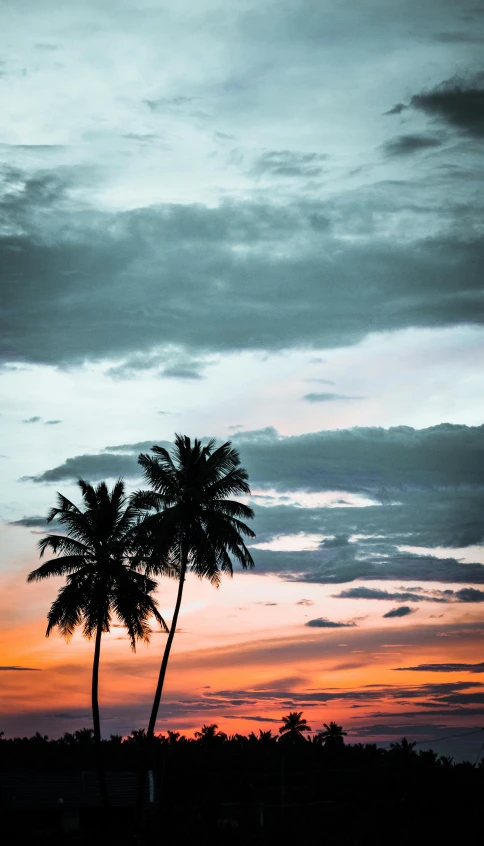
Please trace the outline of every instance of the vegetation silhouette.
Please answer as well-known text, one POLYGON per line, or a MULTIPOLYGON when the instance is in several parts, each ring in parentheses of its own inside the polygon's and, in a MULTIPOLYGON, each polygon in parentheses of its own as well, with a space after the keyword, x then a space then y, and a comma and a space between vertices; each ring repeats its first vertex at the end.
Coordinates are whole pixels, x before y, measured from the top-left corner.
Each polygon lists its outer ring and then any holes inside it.
POLYGON ((289 742, 293 744, 306 740, 302 732, 311 732, 311 727, 307 724, 306 719, 302 717, 302 712, 290 712, 287 716, 283 717, 283 724, 279 729, 280 741, 289 742))
MULTIPOLYGON (((428 843, 480 842, 482 790, 484 786, 484 763, 455 763, 431 750, 417 751, 417 745, 405 739, 384 748, 368 743, 349 744, 339 741, 336 746, 311 741, 306 731, 295 744, 266 732, 228 736, 213 725, 203 726, 193 738, 171 732, 154 737, 154 805, 141 842, 185 844, 292 843, 297 839, 314 846, 321 842, 349 844, 406 844, 409 838, 428 843), (460 809, 456 815, 446 810, 450 807, 460 809), (269 742, 261 738, 270 734, 269 742)), ((116 735, 102 742, 113 806, 104 813, 95 794, 89 787, 96 752, 91 729, 80 730, 52 741, 38 732, 31 738, 0 739, 0 786, 2 793, 2 830, 11 834, 10 843, 47 843, 67 841, 41 834, 44 816, 53 824, 64 815, 58 804, 58 796, 67 796, 67 810, 79 807, 78 841, 84 844, 105 844, 108 837, 123 845, 130 843, 135 830, 136 772, 142 765, 146 733, 135 729, 125 740, 116 735)), ((301 712, 298 723, 306 723, 301 712)))
MULTIPOLYGON (((232 558, 239 562, 243 568, 252 568, 254 563, 242 537, 254 538, 255 534, 243 520, 253 518, 253 509, 228 497, 250 494, 247 471, 240 466, 239 452, 228 441, 216 449, 214 439, 203 446, 200 440, 176 434, 172 453, 157 445, 152 448, 154 455, 140 454, 138 459, 151 490, 135 492, 133 499, 134 506, 148 513, 147 525, 151 541, 151 558, 146 570, 148 575, 161 575, 169 569, 178 571, 178 591, 172 620, 161 664, 147 731, 147 763, 149 767, 157 717, 171 649, 176 630, 187 569, 218 587, 222 573, 233 575, 232 558)), ((141 803, 143 793, 141 779, 139 795, 141 803)))
MULTIPOLYGON (((48 534, 39 541, 40 558, 50 549, 57 557, 42 564, 28 575, 28 582, 38 581, 57 576, 66 576, 66 585, 61 588, 48 613, 47 637, 56 626, 68 642, 77 626, 82 625, 83 637, 95 639, 91 696, 93 720, 93 736, 97 758, 97 766, 103 803, 107 806, 109 802, 101 756, 101 737, 98 692, 100 654, 102 634, 109 632, 113 614, 126 629, 131 646, 135 651, 137 640, 148 641, 151 630, 147 621, 153 616, 166 631, 166 625, 158 610, 156 601, 152 596, 157 583, 139 569, 145 565, 142 558, 143 515, 126 496, 123 482, 118 479, 110 493, 104 481, 95 488, 80 478, 78 484, 81 489, 84 511, 58 492, 58 506, 52 508, 48 516, 48 522, 56 520, 66 534, 48 534)), ((85 732, 75 740, 87 742, 91 738, 85 732)))
POLYGON ((318 734, 317 736, 325 746, 333 748, 339 747, 344 744, 344 737, 348 734, 335 722, 333 721, 328 724, 324 724, 325 731, 318 734))

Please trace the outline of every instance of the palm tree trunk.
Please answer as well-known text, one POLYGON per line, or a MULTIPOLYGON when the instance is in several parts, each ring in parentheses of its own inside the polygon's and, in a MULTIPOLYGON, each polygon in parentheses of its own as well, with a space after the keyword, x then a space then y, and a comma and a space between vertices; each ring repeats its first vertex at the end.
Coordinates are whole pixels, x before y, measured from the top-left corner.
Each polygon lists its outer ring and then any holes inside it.
POLYGON ((92 679, 92 706, 96 763, 102 802, 105 808, 109 807, 109 801, 104 770, 102 761, 101 742, 100 717, 98 695, 99 669, 101 640, 103 627, 101 618, 98 624, 96 633, 92 679))
POLYGON ((181 566, 177 598, 169 634, 167 640, 162 661, 148 728, 147 733, 148 745, 152 740, 154 733, 166 672, 172 644, 176 629, 182 598, 186 572, 187 562, 183 560, 181 566))
POLYGON ((145 766, 142 767, 138 786, 138 796, 137 803, 139 820, 141 820, 143 801, 143 794, 147 771, 153 769, 153 744, 155 727, 162 693, 172 644, 176 629, 182 598, 187 566, 186 556, 182 555, 179 582, 176 602, 172 621, 165 648, 161 665, 146 738, 146 751, 145 766))

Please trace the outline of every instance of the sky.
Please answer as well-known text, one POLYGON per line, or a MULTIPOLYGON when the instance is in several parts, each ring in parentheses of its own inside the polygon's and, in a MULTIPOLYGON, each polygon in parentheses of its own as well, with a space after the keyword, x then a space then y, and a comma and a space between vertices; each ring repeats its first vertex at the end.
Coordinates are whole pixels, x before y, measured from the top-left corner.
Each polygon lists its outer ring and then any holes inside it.
MULTIPOLYGON (((110 483, 122 475, 130 491, 142 485, 137 455, 180 434, 234 442, 251 479, 255 569, 224 580, 219 590, 189 577, 157 728, 188 733, 214 721, 228 734, 278 726, 282 714, 301 709, 314 731, 334 719, 348 731, 348 741, 389 743, 403 735, 459 758, 477 755, 479 735, 447 740, 484 724, 484 538, 483 261, 484 7, 482 0, 276 0, 179 0, 84 0, 80 2, 5 0, 0 11, 3 42, 0 58, 0 240, 1 244, 0 371, 1 410, 0 727, 9 736, 41 731, 55 737, 90 723, 89 682, 93 646, 77 634, 67 646, 57 634, 45 639, 46 613, 62 582, 26 585, 57 490, 78 502, 77 477, 110 483)), ((104 736, 146 726, 164 641, 155 626, 150 645, 132 654, 124 630, 114 626, 103 643, 100 696, 104 736)), ((170 619, 177 585, 167 580, 158 587, 159 608, 170 619)))

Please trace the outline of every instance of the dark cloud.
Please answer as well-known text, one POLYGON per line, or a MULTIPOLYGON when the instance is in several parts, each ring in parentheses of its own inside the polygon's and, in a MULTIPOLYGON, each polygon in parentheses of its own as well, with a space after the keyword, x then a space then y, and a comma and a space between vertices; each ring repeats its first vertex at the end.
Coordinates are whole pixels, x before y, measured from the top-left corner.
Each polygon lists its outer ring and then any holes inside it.
POLYGON ((252 167, 253 174, 269 174, 275 176, 292 178, 297 177, 313 178, 319 176, 323 171, 323 163, 328 157, 324 154, 313 152, 308 153, 286 150, 281 150, 277 151, 268 151, 263 153, 257 158, 252 167))
POLYGON ((484 591, 473 588, 465 588, 455 591, 449 589, 445 590, 425 590, 421 588, 416 588, 412 591, 390 592, 385 590, 362 587, 357 587, 344 590, 337 594, 333 594, 333 598, 371 599, 392 601, 411 602, 433 602, 442 603, 463 602, 467 603, 484 602, 484 591))
MULTIPOLYGON (((259 542, 267 542, 278 536, 297 533, 319 534, 326 537, 317 550, 287 552, 253 549, 258 571, 296 577, 307 582, 338 584, 360 579, 368 580, 437 581, 473 584, 484 584, 484 567, 478 563, 464 564, 452 557, 443 559, 431 554, 431 547, 462 547, 481 543, 484 537, 483 512, 484 428, 444 424, 421 431, 402 426, 387 430, 374 428, 328 431, 283 438, 273 429, 233 434, 232 439, 239 449, 254 488, 274 488, 286 497, 286 491, 347 491, 367 496, 366 507, 349 507, 341 496, 336 495, 331 508, 310 508, 271 500, 269 509, 260 498, 255 503, 255 527, 259 542), (429 553, 417 554, 403 551, 402 546, 424 547, 429 553)), ((143 442, 108 445, 101 454, 76 456, 34 477, 35 482, 74 481, 80 476, 93 481, 121 476, 141 480, 137 458, 139 452, 148 452, 156 441, 169 449, 171 443, 154 438, 143 442)), ((425 594, 429 601, 480 601, 480 593, 452 594, 435 592, 425 594)), ((418 601, 413 599, 394 597, 401 602, 418 601)), ((413 589, 397 593, 419 593, 413 589)))
POLYGON ((433 37, 435 41, 447 44, 479 44, 484 43, 484 37, 482 34, 475 32, 444 32, 440 33, 436 33, 433 37))
POLYGON ((53 420, 49 420, 45 421, 45 424, 48 425, 57 425, 61 423, 63 421, 59 419, 51 419, 53 420))
POLYGON ((402 196, 402 185, 382 184, 363 191, 325 201, 302 199, 289 203, 226 200, 218 206, 166 204, 120 213, 96 211, 79 203, 74 172, 28 174, 13 170, 5 171, 0 211, 8 223, 0 242, 2 271, 5 281, 5 317, 1 325, 3 360, 59 364, 105 359, 122 363, 133 356, 176 348, 188 355, 239 350, 332 347, 358 343, 371 331, 483 323, 480 295, 483 243, 467 228, 462 236, 462 203, 450 224, 446 212, 445 235, 398 241, 379 229, 384 215, 400 213, 403 205, 415 204, 402 196), (341 235, 361 232, 364 227, 367 237, 341 239, 341 235))
POLYGON ((393 107, 389 110, 383 114, 387 115, 402 114, 400 113, 409 107, 401 103, 398 103, 393 107))
POLYGON ((39 416, 32 416, 32 417, 22 420, 23 423, 31 424, 32 423, 36 423, 41 421, 41 417, 39 416))
MULTIPOLYGON (((418 430, 405 426, 390 428, 357 428, 346 430, 323 431, 296 436, 282 437, 272 428, 232 435, 232 440, 237 446, 248 469, 253 486, 274 487, 279 490, 305 490, 309 491, 342 490, 353 492, 370 492, 384 496, 386 488, 404 494, 404 488, 427 489, 444 486, 481 484, 484 467, 484 426, 472 427, 448 424, 418 430)), ((136 460, 138 452, 149 450, 157 439, 106 447, 106 452, 99 455, 77 456, 35 478, 41 481, 78 477, 80 468, 85 467, 86 476, 95 473, 95 479, 107 475, 139 475, 136 460), (128 453, 123 456, 110 453, 128 453)))
POLYGON ((186 380, 197 380, 202 378, 200 372, 194 369, 182 368, 166 368, 159 374, 167 378, 179 379, 186 380))
POLYGON ((455 591, 455 596, 459 602, 470 603, 478 602, 479 603, 484 602, 484 591, 472 588, 463 588, 456 592, 455 591))
POLYGON ((309 393, 304 395, 303 399, 311 403, 324 402, 338 401, 343 400, 360 400, 365 399, 365 397, 359 396, 354 396, 342 395, 334 393, 309 393))
POLYGON ((74 481, 79 478, 83 478, 91 482, 107 478, 116 478, 127 476, 139 475, 139 469, 131 457, 123 455, 104 454, 100 456, 92 455, 82 455, 67 459, 63 464, 35 476, 25 477, 24 480, 46 483, 62 481, 74 481))
POLYGON ((312 600, 304 599, 299 600, 301 601, 296 602, 296 605, 309 606, 315 605, 314 604, 314 602, 312 600))
POLYGON ((401 606, 391 610, 382 616, 385 618, 398 618, 406 616, 415 612, 416 609, 413 609, 408 606, 401 606))
POLYGON ((48 522, 46 517, 40 516, 35 515, 35 516, 24 517, 15 521, 8 522, 10 526, 20 526, 28 528, 34 528, 47 529, 50 524, 48 522))
POLYGON ((411 105, 431 116, 436 117, 474 137, 484 137, 484 73, 479 73, 474 79, 466 79, 454 77, 445 81, 435 88, 413 96, 411 100, 411 105))
POLYGON ((390 156, 403 156, 410 155, 419 151, 433 148, 441 146, 441 142, 437 139, 426 136, 409 134, 395 137, 384 143, 383 148, 385 155, 390 156))
POLYGON ((262 722, 275 723, 279 723, 282 721, 280 719, 270 718, 265 716, 253 715, 235 714, 229 715, 226 714, 222 715, 224 719, 238 719, 236 720, 244 719, 249 721, 262 722))
POLYGON ((321 617, 309 621, 304 624, 309 627, 322 628, 343 628, 354 627, 357 625, 353 622, 348 623, 338 622, 334 622, 327 619, 328 618, 321 617))
POLYGON ((435 703, 443 705, 448 703, 455 706, 480 703, 484 695, 481 682, 459 681, 454 682, 404 686, 396 685, 369 685, 353 689, 333 688, 321 691, 298 689, 288 689, 284 690, 268 689, 227 690, 215 691, 207 695, 210 701, 228 701, 232 704, 249 703, 254 705, 258 702, 271 702, 276 708, 278 703, 294 707, 305 702, 306 707, 312 703, 319 704, 338 701, 359 704, 395 701, 402 703, 409 699, 414 705, 425 707, 435 707, 435 703))
POLYGON ((34 668, 18 666, 0 666, 0 671, 12 671, 29 672, 34 671, 32 672, 41 671, 37 668, 34 668))
POLYGON ((464 672, 477 673, 484 673, 484 662, 475 664, 457 663, 425 664, 409 667, 401 667, 393 668, 397 671, 439 672, 446 673, 464 672))

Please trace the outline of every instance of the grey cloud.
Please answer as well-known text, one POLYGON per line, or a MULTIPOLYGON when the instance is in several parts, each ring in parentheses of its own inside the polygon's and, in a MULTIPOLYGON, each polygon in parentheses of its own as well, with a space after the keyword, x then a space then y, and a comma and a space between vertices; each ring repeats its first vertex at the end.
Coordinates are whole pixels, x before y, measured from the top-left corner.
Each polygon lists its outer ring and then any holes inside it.
POLYGON ((300 703, 322 703, 334 701, 343 701, 359 703, 370 703, 388 699, 400 702, 409 699, 415 704, 435 705, 435 699, 440 704, 478 704, 484 695, 480 690, 475 691, 476 688, 482 688, 482 684, 478 682, 460 681, 454 682, 407 686, 393 685, 368 685, 354 689, 343 689, 333 688, 325 691, 285 690, 268 689, 260 690, 220 690, 209 694, 210 700, 229 700, 233 705, 238 702, 254 704, 259 701, 273 701, 275 705, 280 701, 296 705, 300 703))
POLYGON ((393 107, 389 110, 383 114, 387 115, 402 114, 400 113, 409 107, 405 105, 405 104, 399 103, 393 107))
POLYGON ((171 368, 166 368, 162 371, 160 375, 169 378, 187 380, 198 380, 203 378, 199 371, 194 369, 182 368, 178 368, 175 367, 171 368))
POLYGON ((465 588, 455 592, 455 596, 459 602, 470 603, 478 602, 479 603, 484 602, 484 591, 472 588, 465 588))
POLYGON ((336 598, 369 599, 409 602, 426 602, 449 603, 455 602, 472 603, 476 603, 484 602, 484 591, 473 588, 464 588, 457 591, 449 590, 426 590, 419 588, 414 589, 414 592, 391 592, 384 590, 361 587, 357 587, 344 590, 337 594, 332 595, 336 598))
POLYGON ((45 425, 57 425, 61 423, 63 421, 59 419, 51 419, 53 420, 49 420, 45 421, 45 425))
POLYGON ((309 627, 322 628, 343 628, 354 627, 357 625, 353 622, 347 623, 330 621, 327 618, 321 617, 309 621, 304 624, 309 627))
POLYGON ((8 525, 15 526, 20 526, 30 528, 47 529, 50 525, 48 522, 46 517, 40 516, 28 516, 14 521, 10 521, 8 525))
POLYGON ((398 671, 438 672, 449 673, 461 672, 480 673, 484 673, 484 662, 474 664, 458 663, 425 664, 408 667, 401 667, 393 668, 398 671))
POLYGON ((243 719, 251 721, 260 722, 276 723, 280 723, 282 721, 279 719, 271 718, 263 716, 253 715, 231 714, 233 715, 222 715, 224 719, 243 719))
POLYGON ((330 347, 359 343, 370 331, 483 323, 480 295, 483 246, 478 236, 460 235, 462 205, 452 226, 446 220, 446 235, 399 241, 375 229, 388 213, 401 213, 402 188, 389 183, 371 188, 373 207, 369 207, 368 191, 324 201, 302 199, 289 203, 254 201, 224 201, 218 206, 166 204, 121 213, 94 211, 76 201, 74 172, 26 174, 9 170, 4 176, 5 190, 0 209, 9 224, 0 244, 8 321, 1 324, 3 361, 25 361, 58 365, 150 353, 161 345, 176 346, 190 355, 235 350, 330 347), (341 240, 340 234, 367 227, 366 237, 341 240))
MULTIPOLYGON (((405 489, 434 490, 434 497, 439 498, 437 487, 481 485, 484 466, 484 426, 472 427, 450 424, 441 425, 419 430, 404 426, 389 428, 359 428, 319 432, 282 438, 273 428, 231 435, 233 442, 240 451, 254 487, 274 487, 279 490, 303 490, 310 491, 343 490, 384 496, 387 489, 405 497, 405 489)), ((54 474, 53 478, 77 478, 80 466, 86 466, 86 474, 96 472, 96 479, 120 462, 120 474, 131 476, 138 474, 136 459, 138 452, 149 450, 157 439, 137 443, 107 446, 106 453, 129 453, 125 456, 107 454, 78 456, 47 473, 54 474)), ((458 500, 459 491, 453 493, 458 500)))
POLYGON ((480 73, 473 79, 464 79, 456 76, 445 81, 435 88, 413 96, 411 100, 411 105, 431 116, 440 118, 448 124, 457 128, 475 137, 484 137, 484 73, 480 73))
MULTIPOLYGON (((337 594, 333 594, 333 598, 371 599, 392 601, 423 602, 427 597, 421 594, 406 592, 391 592, 384 590, 361 587, 358 587, 344 590, 337 594)), ((437 599, 438 602, 445 602, 445 599, 437 599)))
POLYGON ((126 476, 140 475, 139 468, 131 456, 104 454, 100 456, 92 455, 82 455, 69 458, 62 464, 35 476, 24 477, 22 481, 32 481, 40 483, 48 483, 60 481, 74 481, 81 477, 91 482, 101 480, 105 478, 115 478, 126 476))
POLYGON ((398 618, 406 616, 415 612, 416 609, 413 609, 408 606, 401 606, 391 610, 382 616, 385 618, 398 618))
POLYGON ((390 156, 403 156, 410 155, 419 151, 433 148, 441 146, 441 142, 437 139, 421 135, 408 134, 395 137, 384 143, 383 148, 385 155, 390 156))
POLYGON ((0 671, 14 671, 18 672, 18 671, 22 672, 41 671, 37 668, 34 668, 18 666, 0 666, 0 671))
MULTIPOLYGON (((484 494, 481 484, 484 461, 484 428, 442 424, 425 430, 398 427, 387 430, 374 428, 333 431, 283 438, 273 428, 231 436, 248 470, 252 486, 279 490, 335 491, 344 490, 370 496, 366 508, 345 507, 340 495, 331 508, 312 508, 272 503, 270 508, 257 502, 255 526, 259 541, 268 541, 279 535, 299 533, 320 534, 327 537, 318 549, 294 553, 253 550, 257 566, 261 572, 274 572, 306 582, 339 584, 359 579, 371 580, 436 581, 476 584, 484 584, 484 567, 479 564, 463 564, 454 558, 441 559, 429 553, 417 555, 401 551, 398 546, 435 547, 462 547, 483 542, 483 522, 484 494)), ((156 438, 133 444, 110 445, 99 455, 75 456, 35 477, 36 482, 72 481, 81 476, 93 481, 121 476, 133 479, 141 479, 137 458, 139 452, 148 452, 156 442, 170 449, 170 443, 156 438)), ((426 593, 426 599, 433 601, 481 601, 480 593, 471 587, 471 593, 426 593)), ((416 601, 424 596, 413 588, 399 593, 414 593, 418 598, 401 597, 400 602, 416 601)))
POLYGON ((287 177, 291 178, 296 177, 301 177, 312 178, 320 175, 323 170, 323 162, 327 159, 326 155, 314 152, 309 153, 287 150, 281 150, 277 151, 268 151, 261 154, 254 163, 251 170, 255 174, 270 174, 274 176, 287 177))
POLYGON ((435 41, 447 44, 456 44, 461 43, 466 44, 479 44, 484 43, 484 36, 478 33, 467 32, 443 32, 441 33, 436 33, 433 37, 435 41))
POLYGON ((365 397, 359 396, 354 396, 342 395, 334 393, 309 393, 304 395, 303 399, 311 403, 324 402, 338 401, 343 400, 360 400, 365 399, 365 397))
POLYGON ((41 421, 41 417, 39 416, 32 416, 32 417, 22 420, 23 423, 31 424, 32 423, 36 423, 41 421))

